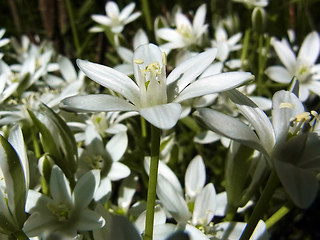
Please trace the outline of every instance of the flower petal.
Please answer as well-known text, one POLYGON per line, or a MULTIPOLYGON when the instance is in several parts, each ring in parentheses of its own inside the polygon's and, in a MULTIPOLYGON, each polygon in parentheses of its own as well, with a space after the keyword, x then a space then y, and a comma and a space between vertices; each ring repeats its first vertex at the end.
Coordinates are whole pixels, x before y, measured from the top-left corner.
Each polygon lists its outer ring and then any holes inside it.
POLYGON ((139 103, 140 99, 140 95, 138 86, 134 82, 134 81, 124 74, 113 69, 109 67, 83 60, 77 59, 77 64, 80 69, 90 78, 97 83, 122 95, 134 104, 139 103))
POLYGON ((199 224, 204 226, 205 225, 209 224, 212 219, 214 216, 216 208, 216 192, 213 184, 209 182, 202 190, 196 198, 193 213, 192 220, 192 224, 195 226, 199 224))
POLYGON ((253 74, 246 72, 229 72, 227 73, 223 73, 214 75, 199 79, 192 83, 183 90, 174 100, 174 102, 180 102, 189 99, 201 96, 208 94, 220 92, 225 91, 236 88, 244 83, 253 79, 253 74))
POLYGON ((54 165, 51 172, 50 181, 50 189, 52 198, 57 202, 61 202, 71 204, 71 190, 69 184, 69 182, 60 168, 56 165, 54 165))
POLYGON ((89 231, 101 228, 102 227, 105 225, 105 219, 99 214, 98 213, 88 209, 85 209, 81 210, 79 219, 78 219, 76 227, 78 231, 89 231))
POLYGON ((296 57, 294 53, 287 43, 279 41, 275 39, 273 39, 272 42, 272 44, 277 54, 281 61, 285 66, 287 68, 289 72, 293 73, 295 69, 296 65, 296 57))
POLYGON ((188 84, 197 78, 212 62, 215 58, 218 49, 213 48, 197 55, 183 62, 171 72, 167 78, 167 82, 169 93, 170 94, 169 99, 173 97, 172 89, 176 92, 180 92, 184 90, 188 84))
POLYGON ((90 94, 92 95, 80 96, 74 96, 66 98, 60 103, 60 107, 69 111, 95 112, 118 111, 137 111, 136 107, 125 100, 118 97, 113 96, 104 94, 90 94))
POLYGON ((307 35, 303 42, 298 54, 298 59, 302 59, 306 61, 310 64, 314 64, 316 61, 319 55, 320 49, 320 40, 319 35, 318 33, 314 31, 307 35))
POLYGON ((169 129, 175 126, 180 117, 180 115, 182 111, 181 105, 177 103, 168 103, 170 104, 158 105, 152 107, 140 109, 140 113, 142 117, 155 126, 161 129, 169 129))
POLYGON ((190 216, 190 215, 187 204, 183 198, 175 189, 171 184, 164 176, 160 175, 158 176, 157 191, 157 195, 162 204, 166 211, 168 211, 171 215, 178 223, 185 224, 188 220, 190 216))
POLYGON ((106 146, 106 149, 109 154, 111 157, 112 161, 119 161, 125 152, 127 148, 128 143, 128 139, 127 134, 125 131, 122 131, 112 137, 108 142, 106 146))
POLYGON ((83 209, 87 207, 93 198, 95 192, 100 182, 100 171, 98 170, 91 170, 81 177, 77 183, 74 189, 73 194, 75 207, 79 212, 83 211, 83 209))
POLYGON ((272 67, 268 67, 265 71, 265 73, 270 79, 279 83, 289 83, 291 80, 293 76, 290 75, 287 69, 281 66, 270 66, 272 67))
POLYGON ((119 162, 113 162, 110 170, 108 174, 108 178, 112 181, 116 181, 124 178, 130 175, 130 168, 129 168, 125 165, 119 162))
POLYGON ((185 176, 185 183, 186 193, 191 199, 192 200, 197 196, 195 195, 199 194, 203 187, 205 183, 206 179, 206 172, 204 163, 202 157, 198 154, 189 164, 186 171, 185 176))
POLYGON ((282 141, 287 139, 290 121, 294 117, 305 111, 303 105, 297 97, 292 92, 282 90, 275 93, 272 100, 273 104, 272 115, 272 123, 274 130, 277 142, 282 141))
POLYGON ((194 116, 198 117, 205 124, 207 128, 213 131, 232 139, 240 142, 248 146, 261 151, 265 152, 256 134, 246 125, 239 120, 209 108, 199 108, 194 116))

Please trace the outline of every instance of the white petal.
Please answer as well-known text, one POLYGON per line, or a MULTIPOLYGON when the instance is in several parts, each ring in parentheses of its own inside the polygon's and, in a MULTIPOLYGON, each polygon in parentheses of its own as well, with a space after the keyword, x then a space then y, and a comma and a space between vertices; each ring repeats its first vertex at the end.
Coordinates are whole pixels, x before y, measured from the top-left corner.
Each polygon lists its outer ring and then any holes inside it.
POLYGON ((139 102, 140 97, 139 88, 128 76, 113 69, 99 64, 92 63, 88 61, 77 59, 77 64, 82 71, 90 78, 99 84, 116 92, 122 95, 134 104, 139 102))
POLYGON ((298 59, 302 59, 306 61, 310 64, 314 64, 316 61, 319 55, 320 49, 320 40, 319 35, 318 33, 314 31, 307 35, 303 42, 298 55, 298 59))
POLYGON ((108 16, 119 16, 120 10, 119 12, 119 8, 117 4, 118 3, 116 3, 112 1, 108 1, 105 6, 105 9, 108 16))
POLYGON ((84 209, 80 211, 80 216, 77 222, 76 227, 78 231, 89 231, 101 228, 102 227, 105 225, 105 219, 99 214, 98 213, 88 209, 84 209))
POLYGON ((179 89, 175 91, 181 92, 189 83, 197 78, 212 62, 215 58, 217 51, 217 49, 213 48, 209 50, 208 50, 197 55, 183 62, 171 72, 167 78, 167 83, 168 85, 172 83, 174 83, 174 88, 179 87, 177 88, 179 89))
POLYGON ((58 60, 59 67, 62 75, 64 79, 68 82, 71 82, 76 80, 77 79, 77 75, 74 67, 70 60, 68 58, 60 56, 58 60))
POLYGON ((125 152, 127 148, 128 142, 127 132, 119 132, 119 133, 113 136, 108 142, 106 146, 106 149, 110 156, 113 162, 114 161, 119 161, 125 152))
POLYGON ((111 194, 111 188, 112 188, 110 179, 107 177, 101 179, 100 184, 97 189, 94 195, 94 200, 97 201, 98 201, 107 196, 110 194, 111 194))
POLYGON ((50 179, 50 189, 52 198, 56 201, 59 202, 67 203, 71 204, 71 190, 69 184, 69 182, 60 168, 56 165, 52 168, 50 179))
POLYGON ((196 135, 194 138, 194 142, 196 143, 205 144, 212 143, 218 141, 221 137, 222 136, 215 133, 216 132, 208 131, 204 131, 206 132, 201 132, 201 133, 196 135))
POLYGON ((275 93, 272 100, 273 101, 272 118, 272 122, 277 141, 277 142, 282 141, 287 139, 290 121, 291 119, 304 111, 303 105, 297 97, 292 92, 282 90, 275 93))
POLYGON ((191 225, 187 224, 186 227, 186 232, 188 233, 190 240, 209 240, 209 239, 205 234, 195 227, 191 225))
POLYGON ((193 200, 197 194, 199 194, 203 187, 205 183, 206 177, 206 172, 204 163, 202 157, 198 154, 189 164, 186 171, 185 176, 185 182, 186 194, 193 200))
POLYGON ((135 111, 137 110, 134 105, 131 104, 125 100, 118 97, 113 96, 104 94, 91 94, 93 95, 79 96, 73 96, 66 98, 61 102, 60 107, 67 110, 71 111, 94 112, 120 111, 135 111))
POLYGON ((122 9, 119 17, 121 19, 119 20, 124 20, 128 18, 129 16, 133 11, 135 7, 135 3, 133 2, 129 4, 122 9))
POLYGON ((231 100, 237 104, 237 106, 241 112, 251 124, 255 130, 265 150, 270 154, 274 145, 275 137, 273 127, 269 118, 264 112, 260 109, 247 97, 243 94, 238 91, 234 90, 226 93, 231 99, 231 100))
MULTIPOLYGON (((180 195, 183 196, 183 191, 179 180, 175 174, 163 161, 159 161, 158 174, 166 178, 180 195)), ((150 157, 145 157, 144 162, 144 166, 147 173, 149 176, 150 168, 150 157)))
POLYGON ((137 19, 137 18, 141 16, 141 12, 136 12, 134 13, 127 18, 124 22, 124 24, 127 24, 137 19))
POLYGON ((182 36, 176 31, 170 28, 161 28, 156 31, 157 37, 158 37, 165 40, 170 42, 174 42, 177 43, 177 47, 180 46, 180 47, 184 46, 184 44, 182 36))
POLYGON ((216 206, 216 192, 213 184, 209 183, 204 187, 200 193, 196 198, 193 213, 192 219, 192 223, 195 227, 198 224, 202 225, 206 225, 210 223, 215 214, 216 206))
POLYGON ((95 192, 100 182, 100 171, 98 170, 91 170, 81 177, 77 183, 74 189, 73 194, 75 207, 78 211, 82 211, 83 209, 87 207, 93 198, 95 192))
POLYGON ((237 119, 208 108, 201 108, 196 111, 196 116, 200 118, 210 130, 211 130, 227 137, 240 142, 250 147, 264 151, 264 149, 261 144, 256 134, 246 125, 237 119), (228 128, 224 127, 228 125, 228 128))
POLYGON ((265 74, 271 79, 274 81, 281 83, 289 83, 291 80, 293 76, 291 76, 287 69, 281 66, 270 66, 272 67, 268 67, 265 71, 265 74))
POLYGON ((134 53, 130 50, 126 48, 119 46, 117 49, 117 51, 119 55, 122 59, 123 60, 128 63, 132 64, 133 54, 134 53))
MULTIPOLYGON (((215 237, 218 239, 224 240, 233 239, 240 239, 240 237, 243 231, 246 226, 246 223, 238 222, 223 222, 215 225, 215 228, 219 230, 220 231, 216 231, 215 237)), ((260 220, 257 225, 250 239, 251 240, 265 240, 269 239, 269 238, 265 223, 261 220, 260 220)))
POLYGON ((290 72, 294 72, 296 64, 296 57, 294 53, 290 47, 286 44, 277 40, 273 39, 272 44, 277 54, 281 61, 285 66, 288 70, 290 72))
POLYGON ((97 14, 93 14, 95 15, 91 15, 92 20, 93 20, 98 23, 102 25, 109 26, 113 23, 112 22, 110 18, 106 16, 97 14))
POLYGON ((132 63, 128 64, 121 64, 114 67, 114 69, 128 76, 134 75, 133 74, 133 68, 132 63))
POLYGON ((140 113, 143 118, 144 118, 153 125, 161 129, 169 129, 175 126, 180 117, 181 112, 182 110, 181 105, 177 103, 168 103, 170 104, 158 105, 152 107, 140 109, 140 113))
POLYGON ((251 73, 243 72, 230 72, 218 74, 200 79, 199 79, 192 83, 183 90, 174 101, 179 102, 196 97, 202 96, 208 94, 220 92, 229 90, 237 87, 243 84, 248 81, 252 80, 253 76, 251 73))
POLYGON ((141 45, 148 44, 149 42, 148 37, 144 30, 140 29, 136 32, 136 33, 133 39, 133 45, 134 49, 135 49, 141 45))
POLYGON ((204 24, 206 16, 206 5, 204 4, 202 4, 197 10, 193 20, 193 27, 195 30, 196 31, 200 29, 201 29, 204 24))
POLYGON ((169 212, 174 219, 179 223, 184 224, 188 221, 190 215, 187 204, 181 195, 177 193, 175 189, 167 179, 161 175, 159 175, 158 178, 157 191, 157 195, 161 202, 165 210, 169 212))
POLYGON ((221 217, 226 215, 227 207, 228 203, 226 190, 225 192, 222 192, 216 195, 216 207, 215 216, 219 216, 221 217))
POLYGON ((125 165, 119 162, 113 162, 110 170, 108 174, 108 178, 112 181, 116 181, 124 178, 130 175, 130 169, 125 165))
POLYGON ((138 180, 138 177, 131 174, 131 175, 123 180, 120 187, 119 194, 117 202, 118 202, 118 206, 125 210, 125 211, 128 210, 132 201, 132 199, 136 191, 137 184, 138 180))

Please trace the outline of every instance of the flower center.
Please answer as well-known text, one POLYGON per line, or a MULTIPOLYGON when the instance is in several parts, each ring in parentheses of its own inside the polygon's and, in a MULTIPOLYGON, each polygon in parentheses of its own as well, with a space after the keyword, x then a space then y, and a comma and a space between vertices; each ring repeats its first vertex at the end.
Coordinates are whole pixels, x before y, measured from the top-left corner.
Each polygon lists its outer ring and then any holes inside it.
POLYGON ((70 219, 70 214, 71 208, 68 204, 62 203, 61 202, 57 204, 53 201, 52 201, 47 204, 48 209, 56 216, 57 216, 59 221, 62 222, 66 221, 70 219))
POLYGON ((319 119, 319 115, 316 111, 312 110, 311 112, 304 112, 298 115, 290 120, 290 125, 291 129, 290 131, 292 135, 296 135, 300 133, 306 133, 314 130, 315 125, 318 119, 319 119))
POLYGON ((297 77, 300 82, 304 82, 304 83, 310 80, 312 76, 311 67, 309 64, 301 60, 298 60, 298 63, 296 71, 294 75, 297 77))
POLYGON ((186 25, 187 24, 183 24, 179 26, 178 25, 177 32, 183 36, 183 38, 190 39, 191 39, 192 35, 192 32, 190 26, 186 25))
POLYGON ((148 64, 144 64, 144 59, 134 59, 134 63, 138 65, 138 70, 139 72, 136 80, 140 89, 140 93, 141 107, 149 107, 163 104, 167 103, 166 82, 165 70, 166 58, 165 53, 163 53, 162 58, 162 65, 157 61, 148 64))
POLYGON ((91 157, 87 156, 86 156, 84 160, 88 165, 91 169, 95 169, 100 170, 103 168, 104 162, 103 157, 100 155, 92 155, 91 157))

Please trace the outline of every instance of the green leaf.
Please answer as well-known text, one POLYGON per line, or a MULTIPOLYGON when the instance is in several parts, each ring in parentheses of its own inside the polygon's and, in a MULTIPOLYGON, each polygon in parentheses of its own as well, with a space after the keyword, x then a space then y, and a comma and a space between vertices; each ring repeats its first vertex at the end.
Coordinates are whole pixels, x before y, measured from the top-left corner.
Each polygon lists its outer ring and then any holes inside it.
POLYGON ((74 174, 76 170, 77 155, 77 147, 75 139, 73 134, 63 119, 59 116, 51 109, 42 103, 36 117, 30 110, 29 113, 34 123, 39 130, 42 136, 41 141, 45 152, 50 155, 55 162, 63 171, 71 183, 75 182, 74 181, 74 174))
POLYGON ((9 210, 13 217, 15 226, 17 229, 21 229, 26 218, 25 212, 26 192, 26 188, 24 172, 19 158, 16 152, 9 142, 2 136, 0 134, 0 165, 3 175, 6 186, 7 196, 8 200, 7 202, 9 210))

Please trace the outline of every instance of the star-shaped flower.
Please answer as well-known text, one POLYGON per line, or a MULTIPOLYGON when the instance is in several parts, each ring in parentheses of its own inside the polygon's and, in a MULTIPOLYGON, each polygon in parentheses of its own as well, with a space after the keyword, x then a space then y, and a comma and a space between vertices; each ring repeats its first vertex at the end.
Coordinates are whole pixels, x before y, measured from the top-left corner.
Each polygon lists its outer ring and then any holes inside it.
POLYGON ((220 92, 232 89, 239 86, 253 78, 252 73, 240 72, 223 73, 196 79, 210 64, 214 60, 216 53, 216 49, 211 49, 197 55, 187 60, 174 69, 167 77, 166 74, 166 57, 159 47, 153 44, 139 46, 135 51, 133 57, 134 73, 135 81, 124 74, 109 67, 81 60, 77 61, 79 68, 90 78, 101 85, 123 96, 125 98, 103 94, 98 94, 82 96, 75 96, 67 98, 62 101, 61 107, 67 110, 89 112, 114 111, 136 111, 149 122, 160 129, 170 129, 176 124, 180 117, 181 111, 181 107, 180 102, 189 99, 212 93, 220 92))

